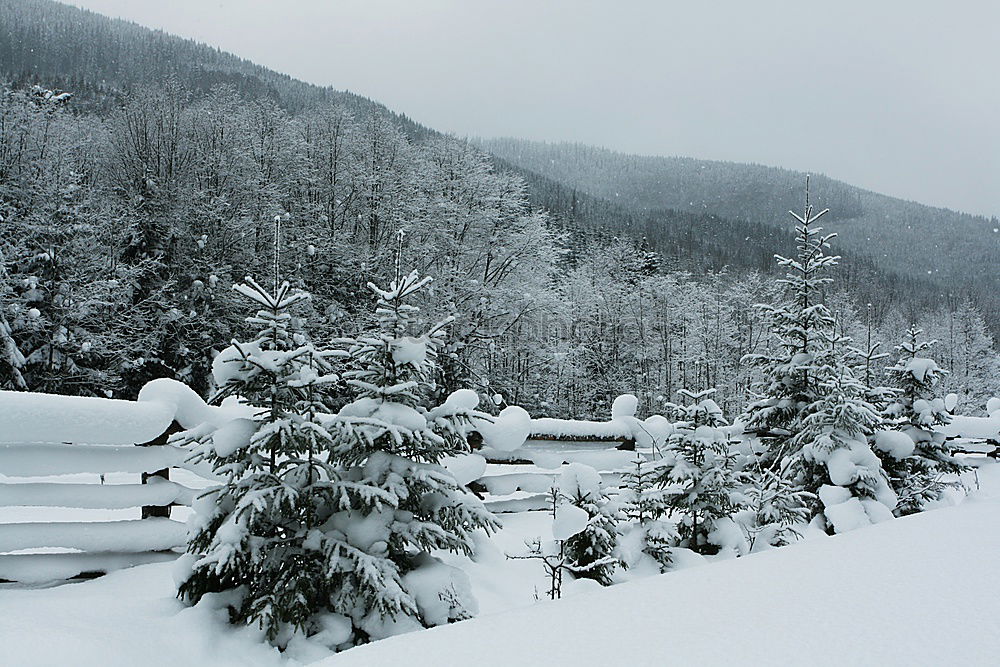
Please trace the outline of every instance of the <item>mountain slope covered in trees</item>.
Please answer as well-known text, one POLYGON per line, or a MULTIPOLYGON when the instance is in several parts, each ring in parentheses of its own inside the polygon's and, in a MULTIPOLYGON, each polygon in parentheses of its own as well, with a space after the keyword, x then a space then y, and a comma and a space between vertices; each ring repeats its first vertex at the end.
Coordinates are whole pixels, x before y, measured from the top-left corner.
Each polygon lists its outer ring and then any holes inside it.
MULTIPOLYGON (((332 103, 356 116, 378 112, 416 141, 439 134, 362 96, 302 82, 206 45, 48 0, 0 0, 0 75, 16 89, 34 84, 73 92, 75 109, 107 114, 147 86, 172 80, 194 99, 205 97, 222 84, 245 100, 268 100, 293 113, 332 103)), ((591 183, 525 160, 498 143, 495 162, 499 168, 515 172, 529 184, 528 194, 533 206, 549 210, 578 245, 621 234, 641 240, 671 260, 674 266, 694 271, 744 270, 773 271, 773 252, 791 253, 791 229, 778 215, 779 225, 770 224, 776 216, 750 217, 738 204, 721 208, 690 206, 681 201, 654 201, 638 206, 602 191, 591 183)), ((889 302, 903 302, 912 313, 931 304, 926 283, 905 278, 906 271, 888 271, 879 262, 852 262, 844 283, 861 301, 875 303, 880 313, 889 302), (873 282, 882 285, 881 290, 871 289, 873 282)), ((789 210, 802 181, 792 182, 781 201, 763 195, 754 210, 765 208, 770 212, 789 210)), ((839 210, 852 210, 856 203, 844 196, 835 203, 839 210)))
POLYGON ((228 86, 247 99, 267 99, 292 112, 327 103, 334 103, 355 113, 364 112, 374 108, 389 115, 408 135, 416 137, 428 134, 429 130, 402 115, 389 112, 384 106, 360 95, 305 83, 210 46, 93 12, 47 0, 0 0, 0 76, 17 88, 36 83, 47 88, 73 91, 80 109, 107 111, 119 105, 131 91, 172 79, 191 91, 196 97, 207 94, 220 85, 228 86))
MULTIPOLYGON (((652 212, 665 209, 718 216, 733 224, 740 222, 787 229, 786 211, 797 207, 805 175, 794 171, 765 166, 683 158, 629 155, 581 144, 535 142, 516 139, 476 140, 476 144, 506 161, 545 176, 574 189, 612 201, 630 210, 652 212)), ((1000 220, 931 207, 878 194, 822 176, 814 176, 813 191, 817 206, 832 209, 823 226, 838 233, 838 245, 854 256, 864 257, 883 271, 925 281, 920 287, 937 293, 925 295, 932 298, 968 296, 979 302, 995 323, 1000 317, 1000 277, 994 269, 1000 252, 1000 220)))

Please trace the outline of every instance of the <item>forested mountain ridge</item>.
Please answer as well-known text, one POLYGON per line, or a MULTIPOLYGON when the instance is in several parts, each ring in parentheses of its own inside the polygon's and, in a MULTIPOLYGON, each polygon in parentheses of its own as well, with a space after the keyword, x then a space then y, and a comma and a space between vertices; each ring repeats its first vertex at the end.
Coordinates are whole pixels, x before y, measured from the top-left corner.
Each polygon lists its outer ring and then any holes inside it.
POLYGON ((106 112, 119 105, 130 91, 174 79, 197 97, 223 85, 231 87, 242 97, 250 99, 268 99, 293 112, 323 104, 334 103, 355 113, 366 113, 374 109, 391 117, 407 135, 416 138, 435 133, 401 114, 394 113, 375 101, 353 93, 307 83, 202 43, 50 0, 0 0, 0 75, 16 88, 34 84, 73 92, 78 109, 106 112))
MULTIPOLYGON (((617 235, 632 237, 649 249, 658 252, 672 268, 699 274, 728 271, 773 273, 779 270, 774 260, 775 253, 790 257, 796 251, 791 226, 730 218, 706 212, 688 211, 664 207, 634 208, 624 202, 593 195, 492 153, 497 169, 514 171, 525 180, 533 201, 550 213, 554 222, 570 233, 572 246, 578 236, 583 243, 595 235, 604 241, 617 235)), ((908 275, 889 269, 855 251, 837 249, 844 261, 838 269, 838 287, 852 294, 857 303, 872 304, 876 313, 882 315, 892 308, 902 309, 909 319, 935 305, 940 295, 940 287, 922 275, 908 275)), ((798 208, 802 202, 794 202, 788 209, 798 208)), ((801 199, 801 182, 797 193, 801 199)))
MULTIPOLYGON (((510 163, 528 169, 578 190, 619 203, 624 207, 645 212, 666 208, 787 229, 788 220, 784 212, 798 207, 805 174, 775 167, 687 158, 630 155, 582 144, 537 142, 504 138, 473 140, 477 145, 510 163)), ((915 278, 925 278, 941 293, 970 296, 983 305, 995 327, 1000 315, 1000 275, 994 270, 1000 253, 1000 220, 961 213, 882 195, 821 176, 812 176, 812 192, 818 207, 832 209, 823 226, 838 233, 838 247, 868 258, 880 268, 915 278)))

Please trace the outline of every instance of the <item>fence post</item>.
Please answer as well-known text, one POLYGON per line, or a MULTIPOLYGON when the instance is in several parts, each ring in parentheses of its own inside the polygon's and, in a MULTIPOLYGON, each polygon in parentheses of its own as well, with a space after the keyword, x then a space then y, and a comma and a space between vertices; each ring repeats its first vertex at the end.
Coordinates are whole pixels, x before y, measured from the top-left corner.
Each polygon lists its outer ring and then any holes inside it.
MULTIPOLYGON (((175 421, 170 424, 165 432, 149 442, 139 444, 136 446, 161 446, 166 445, 171 435, 182 430, 182 427, 175 421)), ((141 519, 157 517, 170 518, 170 505, 164 506, 143 506, 141 509, 141 519)), ((153 477, 158 477, 169 481, 169 468, 165 468, 154 472, 141 474, 141 484, 147 484, 149 479, 153 477)))
POLYGON ((633 438, 625 438, 620 445, 616 446, 616 449, 620 451, 636 451, 636 440, 633 438))

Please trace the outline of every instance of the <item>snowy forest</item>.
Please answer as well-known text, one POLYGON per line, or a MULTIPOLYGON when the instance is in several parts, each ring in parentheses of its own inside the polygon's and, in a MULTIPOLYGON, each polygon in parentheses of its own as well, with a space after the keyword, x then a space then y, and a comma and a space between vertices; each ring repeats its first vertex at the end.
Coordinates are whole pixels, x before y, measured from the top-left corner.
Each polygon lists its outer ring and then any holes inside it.
POLYGON ((755 165, 634 156, 578 144, 465 138, 433 131, 358 95, 311 86, 204 45, 44 0, 0 0, 0 614, 0 644, 16 664, 198 664, 323 665, 551 664, 788 663, 985 664, 979 621, 995 618, 1000 394, 994 219, 889 198, 827 178, 755 165), (834 637, 827 657, 812 645, 834 637))
MULTIPOLYGON (((404 253, 415 269, 436 279, 421 305, 428 321, 455 315, 440 382, 443 393, 467 385, 545 416, 586 418, 606 414, 615 395, 634 392, 651 411, 683 389, 716 389, 718 402, 729 415, 744 410, 748 388, 759 380, 745 356, 765 353, 773 343, 754 304, 776 297, 778 288, 769 274, 724 269, 709 274, 675 270, 672 263, 632 237, 580 231, 532 206, 522 177, 496 168, 487 154, 457 139, 441 137, 416 142, 378 111, 360 117, 333 103, 294 115, 269 102, 247 101, 225 86, 197 99, 178 84, 144 90, 105 117, 76 112, 71 91, 5 89, 0 104, 3 239, 4 351, 0 373, 2 387, 67 394, 134 397, 145 382, 156 377, 178 378, 208 396, 212 358, 242 327, 243 314, 229 287, 243 277, 267 271, 274 217, 281 217, 284 276, 312 296, 305 319, 310 334, 323 339, 363 329, 372 302, 363 285, 389 277, 397 232, 404 230, 404 253)), ((824 290, 842 334, 891 350, 914 324, 938 341, 934 353, 948 373, 941 390, 958 394, 962 411, 977 415, 1000 382, 991 334, 973 301, 942 301, 910 322, 900 308, 868 308, 835 282, 824 290)), ((884 380, 884 366, 869 368, 876 384, 884 380)))

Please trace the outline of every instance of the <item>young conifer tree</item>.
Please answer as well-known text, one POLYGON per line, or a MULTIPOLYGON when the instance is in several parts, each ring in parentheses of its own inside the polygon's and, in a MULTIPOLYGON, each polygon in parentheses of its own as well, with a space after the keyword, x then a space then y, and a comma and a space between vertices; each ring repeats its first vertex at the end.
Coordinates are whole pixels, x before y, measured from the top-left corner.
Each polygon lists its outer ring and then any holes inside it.
POLYGON ((559 498, 561 502, 567 503, 586 512, 587 520, 585 528, 564 540, 563 552, 575 577, 592 579, 604 585, 610 585, 616 566, 620 564, 616 556, 618 541, 618 524, 624 518, 619 507, 606 493, 599 473, 592 467, 573 462, 562 471, 559 483, 559 498))
POLYGON ((776 304, 761 304, 756 306, 769 323, 773 344, 767 353, 748 355, 745 361, 759 369, 762 379, 755 388, 756 400, 749 405, 743 420, 747 429, 768 434, 768 446, 762 454, 762 462, 769 467, 777 467, 784 456, 790 453, 790 438, 799 431, 806 411, 822 394, 816 366, 818 357, 828 348, 828 332, 834 328, 834 317, 822 300, 822 288, 832 280, 826 275, 829 268, 837 264, 840 257, 826 254, 834 234, 824 234, 815 224, 829 209, 815 213, 810 200, 809 181, 807 177, 804 209, 802 214, 790 212, 796 221, 797 256, 793 258, 776 256, 779 265, 787 270, 785 277, 777 282, 785 286, 787 295, 784 301, 776 304))
POLYGON ((296 632, 311 635, 321 630, 320 614, 334 610, 331 601, 338 587, 339 556, 318 548, 318 540, 341 492, 340 473, 326 458, 332 439, 318 418, 327 409, 329 389, 337 379, 330 367, 329 353, 318 350, 294 327, 290 309, 309 298, 283 282, 273 294, 249 277, 234 288, 260 309, 246 321, 260 328, 257 337, 248 343, 235 342, 217 358, 215 368, 221 396, 235 395, 254 408, 252 418, 235 419, 211 433, 200 429, 180 435, 179 441, 194 444, 194 458, 209 461, 226 482, 197 500, 189 540, 189 569, 179 584, 178 596, 194 605, 208 593, 231 592, 228 604, 231 622, 262 627, 268 639, 282 648, 296 632))
POLYGON ((341 485, 334 512, 327 522, 333 536, 320 539, 317 548, 337 554, 339 561, 333 607, 350 618, 356 643, 467 618, 478 611, 466 575, 431 555, 440 550, 472 555, 476 530, 494 531, 499 525, 478 499, 441 465, 442 459, 470 452, 465 433, 471 430, 472 419, 486 417, 475 410, 479 399, 469 390, 455 391, 442 405, 432 406, 437 359, 445 338, 445 322, 416 334, 418 308, 409 302, 430 283, 430 278, 401 273, 397 254, 395 277, 387 289, 368 284, 377 299, 375 332, 345 341, 350 369, 343 374, 353 399, 325 424, 331 433, 330 460, 341 472, 341 485))
POLYGON ((642 551, 659 564, 661 571, 666 571, 672 563, 672 547, 676 545, 679 537, 673 524, 661 519, 671 511, 661 488, 655 483, 658 475, 657 461, 647 461, 641 454, 636 457, 633 467, 623 474, 623 510, 626 516, 634 522, 634 529, 639 531, 642 542, 642 551))
POLYGON ((742 486, 736 464, 736 458, 729 436, 720 428, 726 424, 718 405, 710 398, 715 390, 708 390, 696 393, 680 390, 689 403, 683 410, 685 421, 678 422, 668 441, 666 454, 657 464, 657 484, 663 491, 663 497, 668 507, 679 515, 678 530, 681 546, 705 554, 716 554, 722 545, 718 536, 712 536, 722 521, 731 517, 737 509, 735 499, 742 486))
POLYGON ((801 537, 800 528, 810 520, 809 502, 814 496, 798 488, 792 480, 787 468, 791 462, 787 460, 782 469, 774 470, 757 466, 747 474, 749 483, 744 492, 747 506, 737 514, 737 521, 743 530, 750 551, 771 547, 785 546, 801 537))
MULTIPOLYGON (((824 236, 814 224, 827 210, 814 215, 807 178, 804 210, 801 215, 795 213, 798 255, 795 259, 778 257, 779 264, 789 269, 784 281, 789 296, 783 304, 761 307, 769 318, 776 352, 749 358, 764 374, 759 400, 750 406, 744 420, 751 429, 767 432, 767 443, 758 460, 762 468, 789 473, 795 489, 809 493, 811 515, 825 515, 824 527, 838 532, 889 517, 896 501, 879 462, 867 442, 880 423, 878 408, 869 401, 883 399, 885 390, 874 390, 855 376, 850 357, 862 355, 869 365, 879 354, 871 342, 863 353, 850 347, 850 339, 837 333, 835 318, 823 302, 822 287, 832 281, 826 273, 840 258, 826 254, 832 234, 824 236)), ((767 480, 757 480, 762 489, 767 480)))
POLYGON ((886 370, 896 385, 897 393, 892 402, 884 409, 888 427, 896 429, 912 441, 912 446, 905 442, 900 446, 898 437, 888 432, 879 433, 874 443, 882 452, 883 464, 899 497, 896 515, 912 514, 918 511, 928 502, 937 499, 946 488, 961 484, 956 480, 948 481, 947 476, 958 471, 962 468, 946 446, 945 437, 934 427, 949 424, 951 419, 943 400, 934 396, 936 386, 946 372, 925 354, 937 342, 921 340, 921 330, 911 325, 906 334, 907 339, 895 348, 899 356, 895 365, 886 370))

